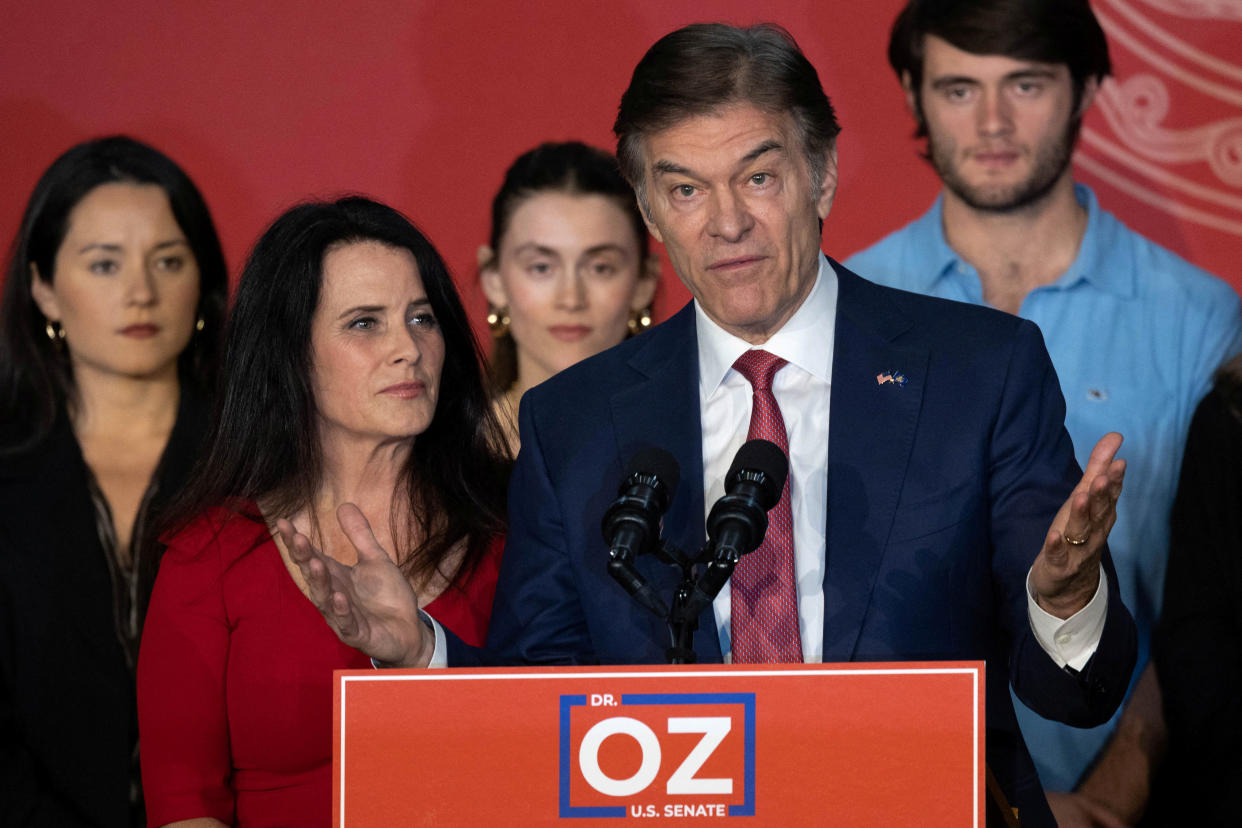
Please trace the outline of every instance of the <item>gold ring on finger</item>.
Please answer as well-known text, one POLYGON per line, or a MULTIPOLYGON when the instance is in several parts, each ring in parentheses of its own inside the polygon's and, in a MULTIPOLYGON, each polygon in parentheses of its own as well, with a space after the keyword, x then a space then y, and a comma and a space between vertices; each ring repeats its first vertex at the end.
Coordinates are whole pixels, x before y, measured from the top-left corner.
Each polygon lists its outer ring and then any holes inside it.
POLYGON ((1079 537, 1073 537, 1067 533, 1063 533, 1063 538, 1068 545, 1075 546, 1080 546, 1085 544, 1089 538, 1089 533, 1079 537))

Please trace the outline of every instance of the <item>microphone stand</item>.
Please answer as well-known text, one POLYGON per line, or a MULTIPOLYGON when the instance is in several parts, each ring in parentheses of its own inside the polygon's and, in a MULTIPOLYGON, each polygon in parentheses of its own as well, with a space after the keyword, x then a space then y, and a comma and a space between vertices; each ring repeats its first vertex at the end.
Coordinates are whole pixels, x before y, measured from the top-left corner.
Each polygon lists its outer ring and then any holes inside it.
MULTIPOLYGON (((670 634, 670 645, 666 650, 666 661, 670 664, 697 664, 697 656, 693 648, 693 637, 699 626, 699 618, 703 610, 712 604, 722 587, 730 578, 738 560, 730 554, 717 554, 696 579, 694 569, 712 555, 711 545, 705 545, 693 559, 675 547, 661 542, 652 552, 662 561, 682 570, 682 580, 674 590, 672 604, 665 617, 657 606, 662 603, 643 599, 641 593, 649 591, 646 581, 634 570, 630 569, 631 577, 642 579, 642 590, 636 586, 626 588, 639 604, 665 620, 670 634)), ((620 574, 611 566, 610 572, 620 581, 620 574)))
POLYGON ((728 582, 739 560, 734 555, 717 553, 696 580, 691 569, 695 563, 702 563, 712 555, 711 544, 704 546, 694 561, 689 561, 683 568, 683 579, 677 588, 669 618, 670 635, 673 643, 665 653, 669 664, 696 663, 696 657, 692 647, 693 633, 698 630, 699 618, 704 609, 711 606, 724 584, 728 582))
POLYGON ((696 561, 703 556, 703 550, 693 560, 676 549, 666 551, 665 557, 675 557, 674 563, 682 568, 682 579, 674 591, 672 605, 666 620, 670 635, 670 645, 666 650, 666 661, 670 664, 692 664, 697 662, 697 657, 693 649, 693 637, 698 628, 698 617, 704 605, 698 599, 698 591, 693 572, 696 561))

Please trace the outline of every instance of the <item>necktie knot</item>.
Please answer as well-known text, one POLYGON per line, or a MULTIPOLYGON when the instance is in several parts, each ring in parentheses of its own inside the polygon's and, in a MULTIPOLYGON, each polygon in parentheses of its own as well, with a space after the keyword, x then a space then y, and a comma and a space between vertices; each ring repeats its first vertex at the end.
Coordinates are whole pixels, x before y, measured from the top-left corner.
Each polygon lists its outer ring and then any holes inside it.
POLYGON ((733 363, 733 367, 749 381, 755 391, 764 390, 770 390, 774 376, 788 362, 782 358, 763 349, 752 349, 745 352, 733 363))

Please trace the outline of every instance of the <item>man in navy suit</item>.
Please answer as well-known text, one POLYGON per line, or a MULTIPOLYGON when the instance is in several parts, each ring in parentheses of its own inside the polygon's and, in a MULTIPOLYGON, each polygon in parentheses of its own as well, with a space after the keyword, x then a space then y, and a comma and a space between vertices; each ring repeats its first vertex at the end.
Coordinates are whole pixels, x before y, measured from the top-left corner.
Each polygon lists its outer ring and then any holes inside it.
MULTIPOLYGON (((1135 627, 1119 596, 1106 546, 1124 471, 1117 434, 1102 439, 1081 478, 1064 425, 1064 402, 1037 327, 1006 314, 875 286, 826 258, 818 248, 837 184, 836 119, 813 68, 783 29, 706 24, 686 27, 661 39, 638 64, 615 123, 622 169, 635 186, 644 215, 695 300, 666 324, 563 372, 526 395, 520 409, 521 449, 510 491, 510 526, 485 656, 471 651, 432 622, 416 623, 410 591, 353 508, 342 509, 342 524, 359 550, 359 565, 343 568, 281 525, 316 602, 343 640, 383 662, 411 666, 444 663, 662 663, 669 640, 662 621, 635 603, 607 574, 608 553, 598 528, 627 465, 637 452, 657 447, 676 458, 682 479, 663 522, 663 539, 689 552, 703 545, 705 511, 719 496, 730 460, 752 431, 751 416, 769 391, 789 447, 790 473, 784 551, 768 581, 786 580, 787 594, 777 599, 735 579, 702 615, 694 646, 701 660, 753 660, 751 637, 785 624, 773 651, 804 661, 986 659, 989 766, 1026 825, 1051 824, 1051 816, 1014 719, 1007 687, 1044 714, 1076 725, 1106 721, 1124 693, 1135 658, 1135 627), (759 381, 740 366, 757 356, 774 371, 759 381)), ((671 567, 645 556, 637 569, 664 596, 677 580, 671 567)))

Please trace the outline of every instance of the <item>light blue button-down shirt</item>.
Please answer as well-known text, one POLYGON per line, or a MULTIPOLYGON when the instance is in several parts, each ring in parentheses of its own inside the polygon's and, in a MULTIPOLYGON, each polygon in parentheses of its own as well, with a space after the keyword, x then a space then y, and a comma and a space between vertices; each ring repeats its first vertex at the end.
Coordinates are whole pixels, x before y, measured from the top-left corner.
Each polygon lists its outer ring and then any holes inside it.
MULTIPOLYGON (((1066 423, 1080 464, 1084 466, 1095 443, 1108 431, 1119 431, 1126 439, 1120 454, 1129 464, 1116 523, 1108 539, 1124 601, 1135 617, 1139 635, 1138 676, 1147 662, 1151 631, 1160 611, 1169 537, 1168 521, 1190 417, 1210 385, 1212 373, 1226 358, 1242 349, 1242 301, 1229 285, 1132 231, 1100 207, 1092 191, 1081 183, 1074 188, 1077 199, 1088 211, 1088 224, 1075 261, 1057 281, 1029 292, 1018 313, 1041 328, 1068 407, 1066 423)), ((866 278, 892 287, 983 305, 983 290, 977 271, 947 244, 942 227, 941 197, 924 216, 849 259, 845 265, 866 278)), ((1072 788, 1111 733, 1118 717, 1104 726, 1083 730, 1045 720, 1014 699, 1020 724, 1045 786, 1058 791, 1072 788)))

